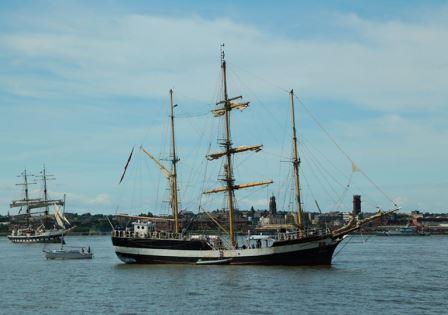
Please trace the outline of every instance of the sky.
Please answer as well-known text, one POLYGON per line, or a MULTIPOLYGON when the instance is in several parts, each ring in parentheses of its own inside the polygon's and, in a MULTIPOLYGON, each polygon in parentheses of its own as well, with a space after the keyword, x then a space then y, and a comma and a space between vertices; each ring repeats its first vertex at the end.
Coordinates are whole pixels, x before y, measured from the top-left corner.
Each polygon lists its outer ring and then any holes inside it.
MULTIPOLYGON (((221 185, 218 180, 220 161, 205 162, 206 152, 219 150, 217 138, 222 137, 222 124, 210 114, 220 96, 220 45, 224 43, 229 72, 229 96, 241 95, 252 104, 245 111, 232 113, 232 135, 235 145, 263 144, 263 152, 242 154, 235 158, 237 182, 273 179, 275 183, 267 187, 236 192, 239 208, 266 208, 269 196, 276 195, 280 209, 291 210, 291 194, 289 90, 294 89, 300 145, 302 194, 306 211, 316 211, 316 200, 323 211, 351 209, 351 194, 362 194, 366 211, 391 207, 395 202, 405 211, 447 212, 448 196, 448 126, 448 5, 442 1, 387 1, 128 1, 0 1, 0 214, 7 214, 11 200, 23 197, 16 177, 24 168, 37 175, 44 165, 57 180, 49 182, 50 195, 55 199, 67 194, 67 211, 102 213, 129 212, 168 213, 166 181, 157 168, 139 149, 141 144, 159 158, 169 157, 168 136, 169 90, 173 88, 176 105, 176 135, 179 158, 179 181, 182 209, 196 211, 200 207, 210 210, 224 206, 223 196, 202 196, 201 191, 221 185), (117 184, 132 146, 135 152, 123 184, 117 184), (352 161, 363 171, 352 173, 352 161)), ((38 183, 30 187, 33 197, 42 194, 38 183)))

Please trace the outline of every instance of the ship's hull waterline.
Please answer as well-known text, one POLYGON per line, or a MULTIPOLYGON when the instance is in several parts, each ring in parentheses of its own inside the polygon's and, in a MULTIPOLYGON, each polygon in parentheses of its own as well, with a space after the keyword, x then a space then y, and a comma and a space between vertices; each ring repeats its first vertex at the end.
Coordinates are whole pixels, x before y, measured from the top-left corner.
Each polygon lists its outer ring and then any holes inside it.
POLYGON ((61 241, 61 236, 8 236, 8 238, 11 242, 16 243, 60 243, 61 241))
MULTIPOLYGON (((173 249, 157 248, 152 239, 149 246, 145 246, 145 242, 141 240, 137 243, 132 239, 113 237, 112 241, 118 258, 126 263, 155 264, 196 264, 199 262, 222 260, 228 260, 228 264, 239 265, 293 265, 297 266, 302 265, 331 265, 333 254, 335 249, 342 239, 335 240, 330 237, 318 239, 313 241, 302 242, 299 240, 282 244, 276 244, 277 246, 249 249, 222 250, 206 249, 173 249)), ((174 244, 173 247, 179 247, 174 244)))

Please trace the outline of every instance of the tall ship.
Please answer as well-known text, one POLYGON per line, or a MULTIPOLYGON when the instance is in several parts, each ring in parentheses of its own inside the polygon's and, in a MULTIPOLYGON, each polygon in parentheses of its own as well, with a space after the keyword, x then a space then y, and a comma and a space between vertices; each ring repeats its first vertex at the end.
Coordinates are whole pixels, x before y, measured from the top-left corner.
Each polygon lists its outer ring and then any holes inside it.
POLYGON ((7 236, 10 241, 14 243, 58 243, 62 241, 63 232, 67 233, 71 229, 66 229, 65 225, 70 223, 65 216, 61 214, 57 211, 58 207, 65 205, 65 199, 53 199, 49 198, 47 186, 47 181, 55 178, 51 175, 47 175, 45 166, 38 176, 28 174, 26 168, 19 176, 23 179, 22 183, 16 184, 23 187, 23 198, 11 201, 10 208, 19 208, 17 215, 10 216, 11 233, 7 236), (38 184, 34 179, 41 180, 43 187, 43 195, 39 198, 31 198, 29 189, 30 185, 38 184), (50 214, 50 207, 55 207, 55 214, 50 214))
MULTIPOLYGON (((299 170, 300 164, 295 116, 294 91, 290 91, 289 95, 292 137, 292 150, 291 159, 294 181, 295 222, 290 229, 276 231, 267 235, 237 235, 235 224, 236 201, 235 200, 235 191, 269 185, 274 181, 268 180, 240 183, 236 181, 234 170, 234 156, 247 151, 258 152, 262 149, 262 145, 235 146, 231 134, 231 113, 237 110, 242 111, 249 106, 249 102, 242 101, 242 96, 233 97, 228 95, 226 60, 223 49, 221 55, 221 63, 222 99, 217 102, 215 108, 211 111, 214 117, 222 120, 224 136, 219 139, 221 151, 206 155, 208 161, 223 160, 222 172, 219 180, 225 185, 202 192, 206 194, 225 194, 228 224, 223 225, 211 218, 216 224, 217 231, 215 235, 188 232, 188 227, 182 227, 179 210, 177 170, 178 157, 176 153, 174 119, 173 91, 170 89, 170 110, 171 146, 170 169, 145 149, 140 147, 148 157, 154 161, 169 181, 170 191, 170 205, 172 214, 169 218, 159 217, 127 217, 133 220, 131 227, 123 228, 114 228, 112 232, 112 241, 117 257, 126 263, 167 264, 182 264, 281 265, 331 265, 334 251, 347 234, 359 229, 364 225, 396 210, 384 211, 379 210, 376 214, 366 219, 359 219, 361 208, 361 197, 357 195, 353 196, 353 209, 350 220, 343 226, 332 230, 328 228, 319 229, 311 226, 305 217, 302 202, 299 170)), ((129 163, 130 157, 125 167, 125 172, 129 163)))

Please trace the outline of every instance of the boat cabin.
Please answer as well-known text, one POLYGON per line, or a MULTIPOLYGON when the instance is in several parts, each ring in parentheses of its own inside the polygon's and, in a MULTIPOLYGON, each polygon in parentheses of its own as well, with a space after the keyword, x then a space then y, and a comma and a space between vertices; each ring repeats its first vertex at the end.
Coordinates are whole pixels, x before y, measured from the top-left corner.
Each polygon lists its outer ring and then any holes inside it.
POLYGON ((137 222, 133 222, 132 224, 135 237, 146 237, 151 233, 155 231, 155 224, 151 222, 141 222, 139 219, 137 222))

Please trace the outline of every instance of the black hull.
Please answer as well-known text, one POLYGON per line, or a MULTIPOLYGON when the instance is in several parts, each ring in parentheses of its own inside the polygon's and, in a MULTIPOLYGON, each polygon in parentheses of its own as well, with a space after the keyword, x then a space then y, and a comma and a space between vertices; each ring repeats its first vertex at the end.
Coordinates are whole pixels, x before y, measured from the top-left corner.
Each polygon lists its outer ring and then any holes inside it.
MULTIPOLYGON (((332 240, 330 244, 321 245, 324 243, 314 240, 308 243, 313 245, 309 248, 304 248, 300 246, 307 245, 307 242, 299 241, 294 244, 288 243, 275 246, 275 250, 281 251, 276 253, 270 254, 263 253, 250 255, 243 255, 223 252, 223 258, 231 258, 228 264, 235 265, 275 265, 298 266, 331 265, 334 251, 341 240, 336 241, 332 240), (313 246, 318 243, 318 246, 313 246)), ((207 260, 202 253, 207 252, 218 252, 209 249, 198 251, 194 251, 200 255, 188 255, 189 250, 187 249, 178 254, 154 255, 145 253, 143 249, 148 249, 149 245, 143 240, 139 241, 140 245, 146 243, 146 248, 136 244, 134 240, 113 237, 112 240, 116 250, 117 257, 124 262, 128 263, 147 264, 195 264, 199 261, 207 260)), ((212 261, 217 258, 208 258, 212 261)))
MULTIPOLYGON (((277 254, 265 256, 241 257, 235 257, 228 263, 232 265, 276 265, 299 266, 327 265, 331 265, 333 253, 336 247, 337 246, 332 246, 325 249, 315 249, 296 252, 277 254)), ((157 256, 117 253, 117 255, 121 260, 129 263, 146 264, 195 264, 201 258, 197 257, 177 257, 157 256)))

